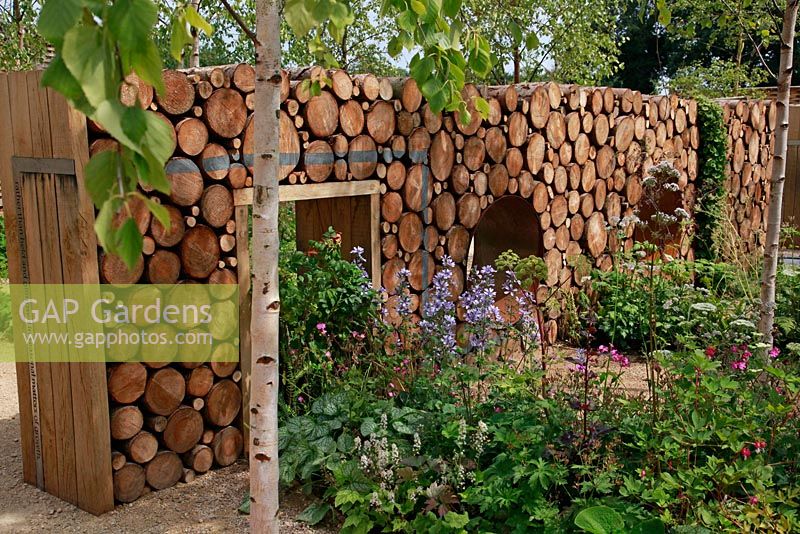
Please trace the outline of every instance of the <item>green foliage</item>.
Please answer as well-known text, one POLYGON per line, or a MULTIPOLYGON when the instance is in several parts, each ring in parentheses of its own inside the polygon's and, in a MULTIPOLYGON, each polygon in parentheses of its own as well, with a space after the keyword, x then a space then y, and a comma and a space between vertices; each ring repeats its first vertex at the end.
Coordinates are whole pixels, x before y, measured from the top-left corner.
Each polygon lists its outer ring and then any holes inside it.
MULTIPOLYGON (((449 293, 446 267, 436 275, 419 323, 401 320, 381 333, 349 371, 333 375, 324 392, 307 405, 303 414, 286 417, 280 433, 282 483, 296 483, 319 499, 301 517, 315 523, 335 511, 342 515, 342 532, 397 531, 438 532, 628 532, 636 533, 687 532, 795 531, 797 527, 799 423, 794 415, 800 392, 800 376, 794 360, 766 354, 746 334, 753 329, 730 319, 731 312, 708 301, 731 290, 729 269, 705 261, 692 265, 675 262, 657 267, 665 295, 687 302, 675 302, 677 322, 663 327, 678 333, 672 351, 656 351, 650 363, 650 396, 628 396, 620 388, 621 370, 629 362, 617 349, 592 348, 592 322, 586 323, 586 348, 571 353, 559 379, 531 364, 532 353, 509 350, 516 343, 513 331, 492 322, 492 343, 476 343, 476 318, 493 314, 493 304, 475 297, 494 292, 484 281, 495 279, 492 269, 472 273, 469 287, 476 291, 458 302, 466 321, 459 346, 448 348, 444 340, 456 330, 449 293), (681 282, 694 278, 699 287, 691 290, 681 282)), ((525 262, 507 252, 500 263, 508 268, 525 262)), ((654 286, 644 284, 635 289, 648 295, 654 286)), ((399 297, 407 288, 401 280, 399 297)))
POLYGON ((341 239, 331 228, 320 242, 312 241, 308 252, 294 251, 281 256, 280 275, 282 306, 282 318, 280 330, 282 393, 284 409, 292 413, 303 412, 308 403, 322 395, 339 375, 349 372, 351 367, 356 366, 372 342, 380 322, 378 293, 370 287, 370 281, 359 258, 363 251, 355 254, 355 263, 342 258, 341 239))
POLYGON ((0 280, 8 280, 9 275, 8 272, 8 259, 7 250, 6 233, 4 216, 0 215, 0 280))
POLYGON ((648 348, 652 333, 658 347, 666 349, 685 349, 718 344, 724 339, 752 345, 756 339, 756 308, 753 302, 746 300, 736 291, 732 273, 706 261, 688 262, 677 260, 669 262, 642 260, 637 252, 641 249, 636 245, 632 254, 621 255, 616 259, 614 269, 608 272, 595 271, 593 275, 593 288, 597 293, 598 336, 622 348, 640 350, 648 348), (648 317, 654 317, 652 332, 648 317))
POLYGON ((542 258, 535 256, 529 256, 523 259, 512 250, 508 250, 500 254, 495 263, 499 271, 513 271, 523 287, 529 288, 539 283, 547 277, 548 273, 547 267, 542 258))
POLYGON ((800 356, 800 305, 800 269, 794 266, 784 265, 778 268, 776 287, 776 299, 775 322, 778 330, 777 343, 784 349, 792 353, 794 357, 800 356))
POLYGON ((714 98, 729 96, 758 96, 758 89, 752 89, 768 81, 769 77, 766 70, 762 67, 737 64, 732 61, 713 58, 708 66, 698 63, 693 63, 681 66, 668 83, 668 89, 673 92, 687 96, 714 98))
POLYGON ((603 1, 528 0, 520 1, 464 0, 464 10, 489 41, 494 64, 492 76, 497 84, 513 81, 506 70, 516 62, 521 71, 521 81, 552 79, 567 83, 595 83, 613 74, 620 67, 617 55, 620 41, 615 34, 615 6, 613 2, 603 1))
MULTIPOLYGON (((468 72, 482 78, 492 69, 488 42, 480 34, 464 24, 458 16, 461 8, 461 0, 382 0, 379 16, 394 17, 396 21, 396 33, 388 42, 388 53, 395 58, 404 50, 416 51, 410 62, 410 74, 415 79, 434 112, 460 110, 465 121, 469 120, 468 104, 484 116, 488 113, 488 105, 482 97, 476 97, 474 102, 465 102, 461 94, 468 72)), ((323 39, 326 34, 336 43, 341 42, 354 18, 353 11, 349 3, 336 0, 288 0, 284 7, 285 18, 295 36, 302 39, 311 34, 309 49, 323 64, 336 65, 336 60, 323 39)))
POLYGON ((38 3, 32 0, 2 0, 0 4, 0 71, 28 70, 43 62, 46 54, 46 43, 36 29, 36 19, 38 7, 38 3))
MULTIPOLYGON (((396 65, 387 54, 388 35, 392 34, 396 26, 393 18, 380 15, 380 2, 376 0, 355 0, 349 3, 353 13, 353 21, 342 34, 341 39, 335 41, 328 33, 324 33, 321 38, 324 49, 331 57, 329 63, 335 64, 351 73, 370 73, 380 76, 399 76, 407 73, 396 65)), ((282 64, 289 66, 305 66, 317 63, 320 59, 316 55, 318 49, 311 45, 316 42, 316 36, 306 35, 298 38, 286 21, 282 21, 281 28, 282 54, 282 64)))
POLYGON ((720 231, 725 209, 725 193, 727 138, 727 130, 725 125, 721 106, 708 98, 698 96, 697 101, 698 126, 700 131, 700 145, 698 149, 698 174, 696 179, 697 199, 694 210, 696 225, 694 246, 696 257, 704 259, 715 259, 717 255, 717 248, 714 243, 715 235, 720 231))
MULTIPOLYGON (((37 27, 43 37, 54 44, 57 54, 42 77, 42 83, 62 93, 72 105, 105 128, 119 143, 119 152, 104 151, 92 157, 85 168, 87 189, 99 211, 95 225, 99 241, 104 249, 121 257, 128 266, 133 266, 141 254, 142 240, 130 216, 117 225, 112 224, 115 213, 126 208, 131 197, 137 196, 144 200, 155 217, 168 227, 169 221, 166 212, 137 192, 138 183, 163 193, 170 192, 163 165, 170 156, 171 136, 168 125, 135 103, 129 107, 120 102, 120 87, 132 71, 162 94, 164 89, 161 73, 161 61, 156 45, 151 36, 157 17, 157 9, 151 0, 118 0, 112 3, 84 0, 48 1, 43 5, 37 27)), ((184 42, 190 26, 198 26, 206 32, 210 28, 191 6, 182 5, 176 10, 173 25, 174 43, 184 42)), ((177 44, 172 51, 181 53, 177 44)))
POLYGON ((12 329, 13 322, 12 317, 10 287, 5 283, 1 283, 0 286, 0 341, 13 342, 12 329))

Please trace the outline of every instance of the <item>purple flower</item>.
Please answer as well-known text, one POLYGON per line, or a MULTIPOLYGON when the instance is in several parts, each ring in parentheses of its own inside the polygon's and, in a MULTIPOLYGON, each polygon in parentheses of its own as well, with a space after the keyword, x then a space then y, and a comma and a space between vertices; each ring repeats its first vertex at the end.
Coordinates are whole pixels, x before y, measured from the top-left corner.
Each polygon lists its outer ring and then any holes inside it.
POLYGON ((327 335, 326 324, 327 323, 321 322, 316 325, 316 329, 323 335, 327 335))
POLYGON ((493 330, 503 321, 499 310, 495 304, 495 291, 494 282, 495 270, 492 266, 488 265, 472 271, 470 275, 470 286, 461 296, 460 303, 464 309, 464 318, 469 327, 471 344, 478 350, 484 350, 488 344, 493 330))
POLYGON ((780 350, 778 347, 774 346, 770 349, 769 353, 769 357, 772 359, 776 359, 780 354, 780 350))
POLYGON ((449 256, 444 256, 443 261, 443 268, 434 275, 431 287, 423 301, 422 312, 423 317, 419 324, 424 337, 430 343, 432 354, 438 359, 451 356, 456 352, 456 339, 455 334, 456 326, 455 305, 452 299, 450 282, 452 275, 451 269, 456 265, 449 256))

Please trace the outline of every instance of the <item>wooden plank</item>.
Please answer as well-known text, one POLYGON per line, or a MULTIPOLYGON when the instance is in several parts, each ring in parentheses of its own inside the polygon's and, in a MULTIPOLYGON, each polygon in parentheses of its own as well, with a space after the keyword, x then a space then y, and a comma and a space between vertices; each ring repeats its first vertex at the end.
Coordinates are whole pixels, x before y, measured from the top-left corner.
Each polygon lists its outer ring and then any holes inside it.
MULTIPOLYGON (((316 199, 368 195, 380 192, 379 180, 365 180, 363 181, 339 182, 321 183, 297 185, 279 185, 280 202, 284 202, 316 199)), ((253 201, 253 188, 248 188, 233 190, 234 205, 251 205, 253 201)))
MULTIPOLYGON (((56 448, 53 452, 57 460, 60 498, 73 504, 77 503, 76 469, 75 462, 75 442, 70 370, 68 363, 59 361, 49 362, 53 402, 53 416, 56 430, 55 437, 56 448)), ((62 259, 59 234, 59 218, 70 217, 69 212, 59 214, 55 190, 56 178, 54 174, 42 174, 37 186, 42 200, 39 219, 43 221, 42 242, 45 283, 49 284, 47 294, 57 302, 64 298, 62 286, 64 282, 62 267, 62 259)), ((53 158, 51 135, 50 114, 46 90, 39 86, 40 71, 32 71, 25 74, 29 97, 29 109, 33 140, 34 155, 45 158, 53 158)), ((54 346, 49 348, 52 357, 57 360, 66 347, 54 346)))
MULTIPOLYGON (((9 135, 0 136, 0 190, 5 191, 4 213, 9 275, 10 283, 21 284, 23 280, 22 266, 19 260, 20 254, 18 234, 22 229, 18 222, 16 190, 14 183, 11 159, 15 151, 13 126, 11 116, 9 86, 9 75, 0 72, 0 124, 4 125, 9 135)), ((33 432, 33 417, 31 400, 30 377, 27 362, 17 362, 16 370, 20 416, 20 442, 23 467, 23 479, 27 484, 37 485, 35 446, 33 432)))
MULTIPOLYGON (((36 364, 40 397, 42 401, 40 414, 42 422, 42 445, 45 469, 44 478, 47 491, 69 502, 74 502, 74 477, 70 481, 69 463, 75 464, 64 459, 63 448, 73 436, 66 436, 68 426, 71 434, 71 404, 69 408, 70 414, 65 413, 62 401, 64 380, 62 367, 48 361, 52 351, 59 349, 43 345, 40 349, 44 361, 36 364)), ((40 237, 35 241, 28 240, 29 249, 36 247, 41 249, 41 284, 59 284, 62 278, 60 260, 57 256, 57 246, 53 230, 57 228, 57 219, 51 216, 56 208, 52 180, 41 174, 28 174, 27 178, 35 188, 38 211, 38 227, 34 231, 40 237)), ((20 85, 20 90, 26 90, 28 102, 28 117, 31 139, 31 156, 37 158, 52 158, 47 108, 42 109, 38 86, 38 79, 35 72, 19 73, 26 83, 20 85)))
MULTIPOLYGON (((94 209, 85 191, 83 169, 88 158, 88 144, 85 117, 70 108, 64 97, 48 89, 48 100, 51 112, 51 136, 54 156, 66 158, 73 163, 74 176, 62 176, 57 179, 57 194, 62 264, 65 284, 96 284, 99 280, 95 235, 93 229, 94 209)), ((70 363, 70 392, 72 405, 83 407, 74 411, 76 484, 77 488, 77 506, 94 514, 100 514, 113 509, 113 483, 110 459, 111 454, 109 412, 106 379, 106 367, 104 363, 70 363)))
POLYGON ((370 197, 370 211, 369 215, 370 233, 370 258, 371 276, 373 287, 378 291, 381 287, 381 262, 380 239, 380 193, 373 193, 370 197))
POLYGON ((249 241, 249 215, 250 208, 246 206, 236 206, 234 216, 236 227, 236 242, 237 276, 239 287, 239 331, 240 369, 242 373, 241 385, 242 393, 242 430, 244 437, 245 455, 249 450, 249 428, 250 412, 249 408, 250 390, 250 371, 252 358, 250 329, 251 325, 251 283, 249 241))
MULTIPOLYGON (((57 433, 51 371, 51 364, 46 362, 35 363, 39 404, 39 415, 41 434, 41 445, 43 468, 44 490, 56 496, 61 496, 61 490, 58 465, 57 433)), ((44 257, 49 251, 42 249, 45 214, 44 194, 40 175, 28 174, 23 179, 26 240, 26 249, 28 253, 28 266, 31 284, 43 284, 47 282, 45 274, 47 267, 44 257)), ((36 348, 46 359, 48 346, 36 348)))
MULTIPOLYGON (((27 389, 30 395, 27 399, 20 398, 20 403, 32 403, 32 427, 26 430, 33 433, 35 450, 38 451, 36 466, 36 485, 42 489, 57 495, 59 491, 57 475, 57 460, 53 453, 54 449, 55 433, 52 411, 53 404, 49 366, 42 364, 28 362, 30 384, 27 389)), ((20 215, 20 223, 24 229, 25 246, 20 246, 20 262, 27 258, 28 283, 39 284, 44 283, 39 218, 38 198, 34 175, 27 175, 17 184, 21 190, 23 211, 20 215)), ((11 126, 14 143, 14 155, 32 157, 41 156, 40 152, 34 152, 29 109, 27 82, 25 73, 11 73, 8 78, 11 107, 11 126)))

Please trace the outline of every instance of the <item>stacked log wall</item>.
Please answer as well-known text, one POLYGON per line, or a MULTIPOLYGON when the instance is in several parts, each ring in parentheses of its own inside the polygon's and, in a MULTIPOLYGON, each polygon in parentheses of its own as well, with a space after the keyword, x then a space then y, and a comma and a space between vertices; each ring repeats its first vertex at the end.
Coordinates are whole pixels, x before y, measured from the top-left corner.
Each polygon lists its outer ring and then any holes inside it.
MULTIPOLYGON (((413 81, 309 68, 283 73, 281 88, 280 184, 305 184, 372 179, 381 182, 380 206, 382 285, 388 292, 389 310, 396 299, 397 273, 409 269, 413 312, 419 314, 424 295, 446 255, 454 259, 454 292, 464 290, 470 242, 483 213, 498 199, 510 195, 522 198, 536 214, 548 275, 545 286, 577 291, 585 283, 586 269, 573 267, 573 258, 583 255, 596 267, 609 269, 616 249, 631 250, 634 240, 632 225, 620 240, 610 227, 620 219, 639 212, 643 178, 650 166, 668 159, 680 172, 678 205, 691 213, 694 207, 700 138, 695 101, 674 96, 647 96, 631 90, 543 83, 495 87, 466 86, 464 96, 469 101, 478 94, 488 99, 490 112, 484 120, 474 112, 467 123, 456 113, 433 113, 413 81), (317 78, 326 78, 320 94, 312 95, 304 79, 317 78)), ((172 125, 175 151, 166 168, 172 190, 169 196, 144 191, 169 208, 173 223, 168 232, 140 206, 133 206, 146 245, 138 267, 131 273, 112 257, 101 258, 102 280, 112 283, 172 283, 184 280, 237 284, 237 257, 233 191, 252 186, 254 72, 247 64, 185 71, 164 71, 167 93, 160 97, 133 78, 127 90, 130 98, 172 125)), ((234 426, 241 397, 241 370, 204 363, 149 367, 141 364, 109 364, 115 479, 118 501, 129 501, 148 491, 186 480, 216 464, 232 462, 242 449, 242 433, 234 426), (161 392, 153 400, 147 390, 161 392)), ((749 102, 724 105, 731 146, 727 188, 741 237, 758 246, 757 234, 765 224, 775 111, 773 104, 749 102)), ((92 153, 116 147, 97 125, 90 124, 92 153)), ((546 335, 556 338, 559 310, 549 311, 546 335)), ((687 239, 677 254, 692 257, 687 239)))

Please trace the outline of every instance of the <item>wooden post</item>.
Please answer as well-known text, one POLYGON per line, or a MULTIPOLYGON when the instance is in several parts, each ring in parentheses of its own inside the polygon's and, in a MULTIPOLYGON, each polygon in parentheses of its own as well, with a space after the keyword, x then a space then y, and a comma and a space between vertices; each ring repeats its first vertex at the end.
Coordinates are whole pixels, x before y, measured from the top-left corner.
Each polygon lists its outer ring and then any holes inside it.
MULTIPOLYGON (((0 175, 6 196, 5 211, 11 283, 89 284, 98 282, 96 242, 93 230, 94 209, 84 187, 83 167, 89 157, 85 117, 70 108, 62 96, 39 86, 41 72, 0 74, 0 119, 10 133, 0 143, 0 175)), ((100 514, 113 508, 110 437, 105 365, 101 363, 19 363, 17 367, 24 480, 92 513, 100 514)))

